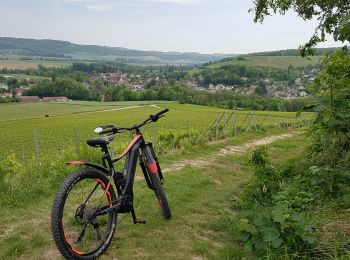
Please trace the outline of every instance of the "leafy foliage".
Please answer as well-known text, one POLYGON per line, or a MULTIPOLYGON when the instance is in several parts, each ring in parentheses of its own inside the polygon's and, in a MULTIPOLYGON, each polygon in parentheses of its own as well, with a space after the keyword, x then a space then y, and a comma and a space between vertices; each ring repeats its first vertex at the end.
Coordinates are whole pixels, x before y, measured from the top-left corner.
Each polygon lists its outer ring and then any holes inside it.
POLYGON ((281 170, 277 170, 268 164, 267 156, 265 148, 260 148, 252 152, 250 161, 255 166, 255 173, 253 179, 246 188, 240 206, 243 211, 238 216, 238 223, 235 227, 235 233, 237 238, 244 242, 244 246, 246 250, 262 255, 266 254, 270 250, 275 250, 285 248, 289 252, 302 251, 315 246, 317 240, 314 231, 315 225, 303 211, 303 206, 311 200, 312 194, 306 192, 302 193, 299 189, 299 185, 290 185, 290 183, 295 183, 294 177, 289 176, 290 172, 290 164, 281 170))
POLYGON ((342 144, 345 148, 350 145, 350 85, 350 56, 348 51, 339 51, 325 59, 325 68, 319 76, 313 87, 314 92, 318 97, 317 103, 313 107, 314 110, 318 112, 316 122, 315 128, 321 131, 321 129, 342 139, 345 138, 342 144))
POLYGON ((291 0, 255 0, 255 8, 251 10, 255 12, 255 22, 263 22, 264 18, 272 13, 277 13, 284 14, 291 9, 295 11, 302 19, 307 20, 318 19, 319 23, 314 33, 308 42, 300 49, 303 56, 313 53, 312 48, 317 45, 317 44, 326 40, 326 33, 333 35, 335 41, 350 41, 350 27, 349 23, 350 7, 350 2, 347 0, 311 0, 307 1, 291 0))
POLYGON ((25 92, 26 95, 36 95, 40 97, 49 96, 66 96, 72 99, 84 100, 88 98, 88 93, 87 89, 74 79, 66 77, 67 78, 60 78, 54 81, 43 81, 39 84, 30 89, 25 92))

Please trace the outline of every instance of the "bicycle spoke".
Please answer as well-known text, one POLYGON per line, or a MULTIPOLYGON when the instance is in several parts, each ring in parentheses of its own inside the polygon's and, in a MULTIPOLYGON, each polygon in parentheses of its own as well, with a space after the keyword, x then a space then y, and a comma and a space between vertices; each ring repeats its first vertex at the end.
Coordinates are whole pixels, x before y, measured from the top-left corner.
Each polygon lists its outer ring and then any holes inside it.
POLYGON ((91 179, 82 180, 74 185, 70 191, 66 201, 65 209, 63 214, 65 234, 68 240, 73 242, 72 247, 83 252, 94 249, 102 240, 106 235, 109 230, 109 222, 110 214, 108 213, 99 214, 101 211, 101 207, 108 209, 110 197, 106 195, 106 191, 99 180, 91 179))
POLYGON ((80 233, 80 234, 78 238, 75 242, 76 243, 80 242, 81 240, 82 242, 83 237, 84 237, 86 229, 88 225, 89 224, 85 224, 85 225, 80 233))

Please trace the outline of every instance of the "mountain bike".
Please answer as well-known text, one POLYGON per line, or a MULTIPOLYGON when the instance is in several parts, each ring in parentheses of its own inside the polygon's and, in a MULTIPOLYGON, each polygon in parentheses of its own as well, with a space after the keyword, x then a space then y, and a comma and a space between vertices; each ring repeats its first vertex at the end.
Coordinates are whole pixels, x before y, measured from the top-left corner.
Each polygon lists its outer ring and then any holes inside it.
POLYGON ((138 161, 148 187, 154 191, 165 219, 171 219, 171 213, 167 199, 162 186, 164 178, 151 142, 145 142, 140 128, 149 123, 156 122, 169 110, 165 109, 160 112, 131 127, 118 127, 111 125, 97 127, 93 132, 105 136, 97 138, 87 139, 87 145, 101 149, 103 153, 102 159, 102 165, 84 161, 65 162, 69 165, 81 165, 85 167, 70 175, 64 182, 55 196, 52 209, 52 232, 55 243, 61 254, 67 259, 93 259, 102 254, 108 247, 115 232, 118 213, 131 213, 134 224, 145 224, 146 222, 136 217, 133 201, 134 197, 133 188, 136 167, 138 161), (135 136, 124 151, 117 158, 112 158, 108 146, 114 138, 114 135, 127 131, 135 132, 135 136), (113 164, 125 157, 124 172, 115 171, 113 164))

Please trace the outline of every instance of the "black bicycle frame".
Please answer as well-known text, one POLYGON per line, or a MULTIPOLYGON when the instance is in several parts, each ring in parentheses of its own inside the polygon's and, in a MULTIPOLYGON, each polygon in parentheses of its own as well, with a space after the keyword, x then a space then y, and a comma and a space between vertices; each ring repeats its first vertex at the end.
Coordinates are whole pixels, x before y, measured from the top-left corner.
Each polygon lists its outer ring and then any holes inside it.
POLYGON ((131 212, 135 224, 143 222, 136 218, 133 205, 133 187, 136 171, 136 167, 138 160, 147 184, 150 189, 153 189, 153 187, 149 174, 158 174, 161 181, 163 184, 164 180, 160 167, 151 142, 145 142, 140 131, 130 143, 123 153, 116 158, 112 159, 108 149, 107 145, 101 146, 101 148, 104 153, 105 154, 101 157, 103 166, 88 162, 77 161, 73 162, 69 162, 66 164, 84 165, 95 168, 103 172, 110 177, 109 183, 105 191, 106 193, 113 180, 117 189, 118 197, 115 201, 112 202, 112 206, 108 205, 102 205, 95 215, 102 215, 114 210, 118 213, 124 213, 131 212), (126 158, 124 168, 124 172, 117 172, 115 169, 113 164, 124 157, 126 158))

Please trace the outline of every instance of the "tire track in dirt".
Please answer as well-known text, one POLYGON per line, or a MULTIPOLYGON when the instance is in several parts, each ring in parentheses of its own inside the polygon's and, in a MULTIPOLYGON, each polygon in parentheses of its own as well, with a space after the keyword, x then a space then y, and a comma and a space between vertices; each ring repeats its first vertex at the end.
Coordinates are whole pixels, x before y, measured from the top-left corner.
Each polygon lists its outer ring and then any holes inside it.
POLYGON ((297 134, 297 132, 292 133, 288 133, 277 135, 268 136, 258 140, 254 140, 244 143, 240 145, 233 146, 229 146, 222 148, 216 153, 212 153, 204 157, 200 157, 192 159, 188 159, 174 162, 161 170, 165 173, 169 172, 178 171, 187 166, 199 168, 205 168, 215 163, 215 159, 218 156, 223 156, 239 154, 243 154, 255 147, 270 144, 278 140, 290 138, 297 134))

